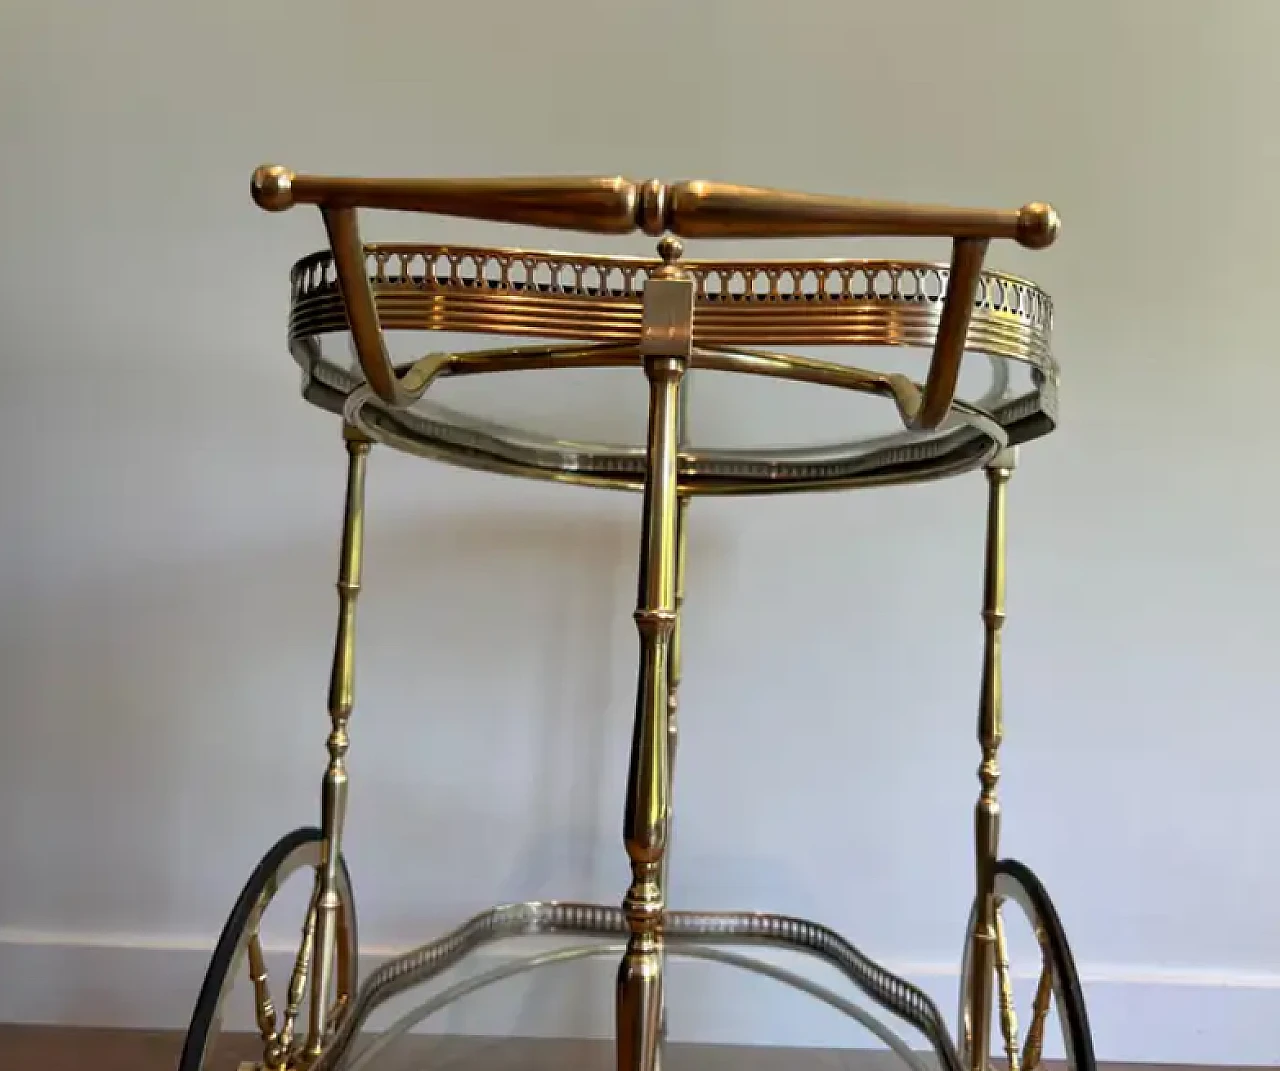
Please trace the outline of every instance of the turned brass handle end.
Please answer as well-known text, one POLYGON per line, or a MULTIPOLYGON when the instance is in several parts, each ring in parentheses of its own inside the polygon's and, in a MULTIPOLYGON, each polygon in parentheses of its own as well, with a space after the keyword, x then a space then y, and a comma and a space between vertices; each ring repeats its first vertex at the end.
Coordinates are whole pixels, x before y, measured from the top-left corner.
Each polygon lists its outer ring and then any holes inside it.
POLYGON ((1016 233, 1016 240, 1027 249, 1042 249, 1048 247, 1056 240, 1061 224, 1060 218, 1053 206, 1046 203, 1032 202, 1022 207, 1018 214, 1016 233))
POLYGON ((251 194, 255 203, 264 210, 274 212, 284 211, 294 205, 293 187, 294 173, 285 167, 278 165, 262 165, 254 170, 251 180, 251 194))

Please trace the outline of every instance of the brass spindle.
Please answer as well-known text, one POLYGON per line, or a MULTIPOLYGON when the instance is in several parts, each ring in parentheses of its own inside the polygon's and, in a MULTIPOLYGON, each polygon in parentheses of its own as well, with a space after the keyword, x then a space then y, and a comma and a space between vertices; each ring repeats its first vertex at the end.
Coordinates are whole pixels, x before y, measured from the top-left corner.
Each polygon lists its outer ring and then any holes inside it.
POLYGON ((291 974, 286 996, 286 1005, 280 1033, 281 1044, 287 1053, 292 1044, 298 1016, 300 1014, 314 948, 318 914, 316 896, 312 896, 304 921, 300 943, 291 974))
POLYGON ((983 618, 984 626, 984 654, 977 733, 982 757, 978 772, 980 792, 975 811, 976 922, 971 938, 973 949, 969 987, 969 1014, 972 1034, 969 1055, 970 1071, 986 1071, 989 1058, 993 975, 997 949, 997 912, 994 884, 1001 814, 997 791, 999 777, 998 752, 1003 734, 1001 660, 1001 632, 1005 617, 1006 489, 1016 462, 1016 448, 1001 451, 987 466, 988 500, 985 553, 983 618))
POLYGON ((1003 919, 998 906, 995 921, 996 943, 996 973, 999 995, 999 1010, 1001 1031, 1006 1055, 1008 1071, 1019 1071, 1018 1028, 1003 919))
POLYGON ((339 609, 328 701, 332 729, 326 742, 330 758, 322 784, 322 830, 324 836, 316 899, 316 936, 312 970, 308 1031, 304 1051, 308 1058, 315 1058, 322 1051, 333 971, 337 918, 340 905, 337 876, 346 807, 348 783, 345 759, 349 744, 347 728, 354 701, 355 637, 356 607, 361 581, 366 460, 372 443, 355 429, 347 428, 343 430, 348 456, 348 472, 338 584, 339 609))
POLYGON ((1033 1002, 1031 1020, 1029 1024, 1022 1055, 1022 1071, 1036 1071, 1041 1062, 1044 1032, 1053 997, 1053 966, 1046 933, 1041 927, 1036 927, 1036 938, 1041 950, 1042 964, 1033 1002))
POLYGON ((617 981, 617 1064, 620 1071, 653 1071, 656 1063, 663 997, 663 862, 669 826, 670 771, 669 766, 671 644, 676 625, 676 586, 678 534, 678 444, 680 389, 690 352, 693 303, 693 282, 677 264, 680 244, 667 238, 659 247, 665 263, 646 284, 640 349, 649 386, 647 453, 636 622, 640 643, 640 661, 624 823, 624 842, 631 863, 632 881, 622 904, 630 934, 617 981))
POLYGON ((247 947, 248 970, 254 993, 256 1022, 263 1045, 265 1063, 268 1068, 276 1066, 274 1062, 278 1055, 278 1037, 276 1029, 276 1014, 269 988, 268 971, 262 949, 260 934, 256 930, 250 934, 247 947))

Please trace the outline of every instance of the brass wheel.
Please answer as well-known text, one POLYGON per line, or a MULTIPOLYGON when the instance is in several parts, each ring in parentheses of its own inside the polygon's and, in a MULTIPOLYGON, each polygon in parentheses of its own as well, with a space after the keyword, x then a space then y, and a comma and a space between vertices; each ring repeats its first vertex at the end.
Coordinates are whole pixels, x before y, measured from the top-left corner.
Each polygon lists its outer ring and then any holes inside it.
MULTIPOLYGON (((993 1015, 998 1022, 991 1031, 991 1054, 1004 1058, 1010 1071, 1036 1071, 1041 1065, 1048 1029, 1060 1034, 1067 1067, 1073 1071, 1097 1071, 1082 988, 1061 922, 1041 882, 1027 866, 1015 860, 1007 859, 997 862, 995 885, 997 905, 997 951, 995 959, 993 1015), (1018 1016, 1017 999, 1024 975, 1010 964, 1009 948, 1021 937, 1024 945, 1038 950, 1039 966, 1032 976, 1032 996, 1025 1017, 1018 1016)), ((963 1066, 968 1066, 972 1035, 969 994, 971 937, 967 937, 962 965, 959 1039, 963 1066)), ((972 935, 976 919, 976 905, 966 933, 972 935)))
MULTIPOLYGON (((231 993, 242 991, 249 1007, 254 1009, 261 1040, 261 1055, 257 1067, 286 1071, 302 1066, 301 1051, 306 1034, 311 950, 315 933, 314 895, 300 925, 301 941, 290 976, 281 994, 284 1006, 278 1010, 272 998, 260 935, 263 918, 280 889, 299 871, 313 872, 321 863, 322 834, 318 828, 300 828, 286 835, 267 852, 248 879, 229 916, 213 952, 196 1004, 178 1064, 178 1071, 213 1071, 219 1067, 214 1048, 231 993)), ((340 860, 338 871, 339 908, 335 957, 335 984, 324 1033, 327 1039, 349 1012, 357 980, 357 936, 355 907, 346 863, 340 860)))

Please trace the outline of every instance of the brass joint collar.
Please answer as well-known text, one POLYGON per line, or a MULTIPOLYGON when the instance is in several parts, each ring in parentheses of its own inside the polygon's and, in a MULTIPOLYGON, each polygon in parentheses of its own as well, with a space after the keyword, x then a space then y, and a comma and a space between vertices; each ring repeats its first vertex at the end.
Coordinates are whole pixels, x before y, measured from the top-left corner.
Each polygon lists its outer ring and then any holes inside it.
POLYGON ((658 609, 638 609, 633 616, 639 630, 646 635, 669 636, 674 629, 677 621, 677 614, 673 611, 658 609))

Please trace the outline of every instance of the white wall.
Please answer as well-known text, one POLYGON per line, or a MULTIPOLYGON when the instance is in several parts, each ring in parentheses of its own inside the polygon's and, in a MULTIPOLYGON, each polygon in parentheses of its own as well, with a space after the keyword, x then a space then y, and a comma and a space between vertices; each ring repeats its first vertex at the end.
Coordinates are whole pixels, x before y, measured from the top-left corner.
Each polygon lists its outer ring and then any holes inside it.
MULTIPOLYGON (((1278 517, 1274 307, 1280 287, 1279 5, 1271 2, 1021 4, 700 2, 491 4, 29 0, 0 8, 0 300, 0 495, 0 1017, 177 1025, 191 1002, 204 953, 253 860, 280 832, 317 817, 342 461, 335 423, 302 403, 282 340, 288 263, 323 242, 313 212, 267 218, 248 202, 247 174, 264 159, 312 171, 412 174, 591 172, 703 178, 990 206, 1050 198, 1066 220, 1061 243, 1044 255, 1000 248, 992 261, 1042 280, 1058 300, 1064 428, 1027 451, 1012 492, 1004 845, 1042 871, 1065 916, 1093 998, 1100 1054, 1111 1058, 1259 1062, 1280 1059, 1280 889, 1275 528, 1278 517)), ((980 479, 927 489, 700 506, 693 514, 675 904, 774 908, 824 919, 951 1002, 968 891, 979 624, 980 479)), ((627 880, 619 823, 634 669, 633 578, 638 500, 459 473, 383 453, 374 456, 349 843, 367 943, 384 952, 420 941, 495 900, 550 895, 618 900, 627 880)), ((834 1045, 860 1042, 844 1025, 760 984, 687 970, 671 1026, 677 1037, 834 1045)), ((468 1028, 521 1033, 607 1030, 606 970, 469 1014, 468 1028)), ((477 230, 445 222, 417 232, 455 238, 477 230)))

